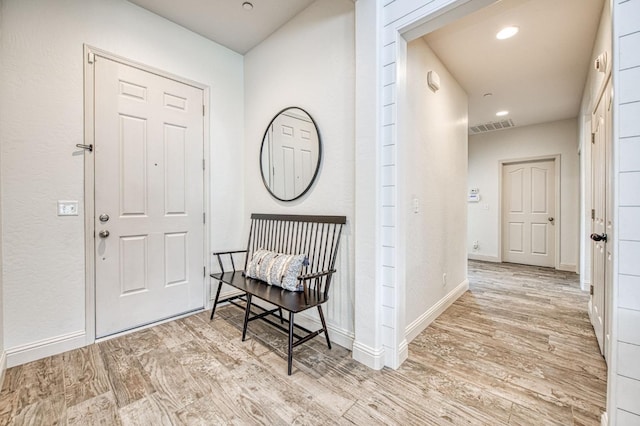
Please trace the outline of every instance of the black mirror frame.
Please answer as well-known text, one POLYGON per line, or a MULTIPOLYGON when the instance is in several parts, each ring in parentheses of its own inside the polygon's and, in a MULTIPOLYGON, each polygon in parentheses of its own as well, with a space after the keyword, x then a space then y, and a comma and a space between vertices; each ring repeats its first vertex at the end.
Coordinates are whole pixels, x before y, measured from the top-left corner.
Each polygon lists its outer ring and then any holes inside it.
POLYGON ((271 120, 265 130, 262 141, 258 160, 260 164, 260 170, 263 183, 268 192, 277 200, 285 202, 295 201, 305 195, 312 187, 318 176, 322 159, 322 142, 320 133, 317 124, 311 115, 303 108, 295 106, 289 106, 279 111, 271 120), (282 113, 291 109, 297 109, 305 113, 309 117, 315 128, 318 140, 318 159, 314 173, 308 185, 300 194, 293 198, 289 199, 283 199, 274 194, 266 181, 262 163, 262 157, 264 148, 264 144, 267 134, 273 123, 282 113))

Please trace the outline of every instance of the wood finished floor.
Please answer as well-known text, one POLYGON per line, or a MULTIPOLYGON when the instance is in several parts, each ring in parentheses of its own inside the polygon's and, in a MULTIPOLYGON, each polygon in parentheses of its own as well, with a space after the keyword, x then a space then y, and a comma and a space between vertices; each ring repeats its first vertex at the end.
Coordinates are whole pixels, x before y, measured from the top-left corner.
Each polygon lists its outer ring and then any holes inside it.
POLYGON ((599 425, 605 403, 606 371, 586 311, 588 297, 578 289, 577 275, 541 268, 469 262, 470 290, 409 345, 409 359, 397 370, 373 371, 352 360, 350 352, 337 346, 328 351, 321 336, 295 350, 293 376, 286 376, 286 337, 260 323, 251 323, 248 341, 240 342, 241 311, 234 307, 221 308, 212 322, 202 313, 7 370, 0 397, 0 424, 5 425, 129 425, 301 424, 496 425, 599 425))

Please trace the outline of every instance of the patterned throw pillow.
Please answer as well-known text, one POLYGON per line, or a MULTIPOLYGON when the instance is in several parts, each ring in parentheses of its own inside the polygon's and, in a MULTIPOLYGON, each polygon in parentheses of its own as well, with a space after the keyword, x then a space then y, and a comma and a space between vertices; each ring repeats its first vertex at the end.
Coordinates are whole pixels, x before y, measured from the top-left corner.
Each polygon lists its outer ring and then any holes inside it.
POLYGON ((307 261, 307 256, 303 254, 295 255, 288 255, 267 250, 260 249, 255 251, 250 261, 247 266, 245 273, 248 277, 255 278, 266 282, 271 285, 279 286, 287 290, 294 291, 302 291, 303 287, 297 279, 303 266, 307 261))

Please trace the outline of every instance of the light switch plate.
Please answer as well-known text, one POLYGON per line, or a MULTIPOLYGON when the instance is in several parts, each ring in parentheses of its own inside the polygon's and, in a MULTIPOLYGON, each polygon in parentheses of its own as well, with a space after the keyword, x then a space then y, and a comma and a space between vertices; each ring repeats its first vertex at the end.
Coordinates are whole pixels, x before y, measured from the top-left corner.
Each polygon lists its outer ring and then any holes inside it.
POLYGON ((78 216, 78 201, 73 201, 59 200, 57 204, 58 210, 57 208, 58 216, 78 216))

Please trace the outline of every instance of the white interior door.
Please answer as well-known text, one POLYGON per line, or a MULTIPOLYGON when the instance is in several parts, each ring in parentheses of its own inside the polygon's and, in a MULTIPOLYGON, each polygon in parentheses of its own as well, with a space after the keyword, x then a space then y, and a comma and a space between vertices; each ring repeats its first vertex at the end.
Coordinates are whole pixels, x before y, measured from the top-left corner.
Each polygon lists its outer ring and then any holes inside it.
POLYGON ((608 291, 612 282, 612 244, 608 243, 608 236, 612 235, 613 229, 612 215, 613 205, 611 183, 611 102, 610 79, 607 87, 597 105, 592 120, 594 126, 592 143, 592 188, 593 192, 592 201, 592 283, 589 310, 590 317, 601 352, 606 358, 607 350, 608 330, 606 316, 606 310, 608 291))
POLYGON ((555 162, 552 160, 503 164, 503 193, 502 260, 508 262, 549 267, 555 267, 555 229, 556 225, 555 188, 555 162))
POLYGON ((273 191, 275 195, 283 199, 291 199, 303 192, 313 177, 318 158, 318 145, 315 126, 308 118, 290 113, 286 113, 278 116, 272 125, 271 134, 273 167, 271 171, 272 175, 273 191))
POLYGON ((203 208, 203 90, 127 65, 100 57, 95 61, 95 228, 96 336, 101 337, 197 309, 204 306, 203 249, 204 239, 203 208))

